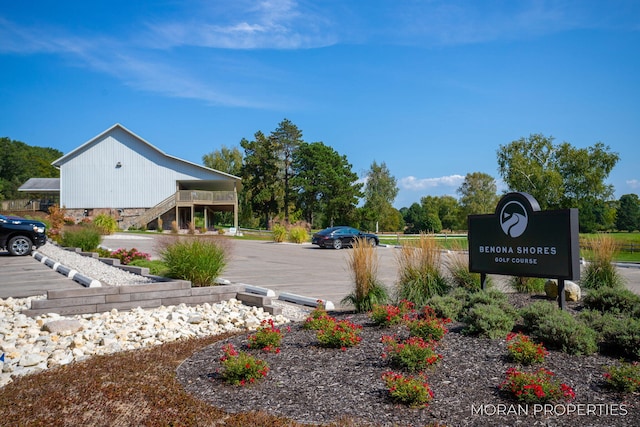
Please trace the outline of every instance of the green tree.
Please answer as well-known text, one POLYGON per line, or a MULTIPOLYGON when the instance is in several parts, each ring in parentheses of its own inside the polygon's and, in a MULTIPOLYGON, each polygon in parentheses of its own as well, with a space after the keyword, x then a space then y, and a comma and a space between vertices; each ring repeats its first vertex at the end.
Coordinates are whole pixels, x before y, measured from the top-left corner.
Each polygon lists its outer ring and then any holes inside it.
POLYGON ((557 168, 563 180, 563 195, 562 208, 574 207, 582 200, 591 198, 606 201, 613 199, 614 189, 612 185, 604 183, 619 159, 619 154, 610 152, 610 148, 599 142, 592 147, 582 148, 575 148, 565 142, 556 149, 556 158, 557 168))
POLYGON ((385 214, 396 215, 393 211, 393 203, 399 191, 396 178, 392 176, 389 170, 384 162, 379 164, 374 160, 366 176, 366 182, 364 190, 365 204, 369 219, 373 222, 373 226, 367 227, 372 229, 382 221, 388 222, 390 221, 382 216, 385 214))
POLYGON ((613 186, 605 184, 605 180, 619 159, 619 154, 610 151, 609 147, 599 142, 590 147, 578 149, 565 142, 557 146, 553 145, 553 138, 535 134, 528 138, 522 138, 505 146, 500 146, 498 153, 499 171, 503 179, 512 191, 522 191, 531 194, 538 202, 543 210, 552 209, 577 208, 581 210, 579 218, 581 231, 597 229, 608 229, 615 214, 615 208, 609 202, 613 196, 613 186))
POLYGON ((427 213, 421 204, 417 203, 417 202, 412 204, 409 208, 402 208, 401 211, 405 223, 406 229, 406 233, 411 234, 416 234, 422 231, 427 229, 427 213))
POLYGON ((399 210, 388 204, 384 208, 382 212, 381 219, 379 223, 379 231, 401 231, 404 227, 404 221, 402 215, 399 210))
POLYGON ((538 134, 533 134, 528 138, 521 138, 505 146, 500 146, 498 153, 498 172, 511 191, 525 192, 531 194, 540 204, 541 209, 559 209, 563 194, 563 182, 561 174, 557 167, 553 138, 538 134))
POLYGON ((424 223, 424 228, 420 231, 432 233, 439 233, 442 229, 442 223, 439 216, 439 197, 435 196, 426 196, 421 198, 421 204, 423 208, 425 222, 424 223))
POLYGON ((440 196, 438 202, 438 215, 444 229, 453 230, 457 230, 461 228, 466 228, 466 223, 464 227, 460 227, 459 220, 460 205, 458 201, 454 196, 440 196))
POLYGON ((466 217, 471 214, 484 214, 493 213, 499 199, 497 195, 497 187, 494 178, 485 173, 479 172, 473 172, 466 175, 462 185, 458 188, 457 192, 461 195, 460 200, 460 212, 463 218, 463 222, 466 229, 466 217))
POLYGON ((64 154, 57 149, 31 146, 19 141, 12 140, 6 137, 0 137, 0 180, 0 199, 15 199, 24 198, 24 194, 17 191, 19 187, 32 177, 45 178, 55 178, 59 177, 59 170, 50 164, 64 154))
POLYGON ((526 192, 535 197, 542 209, 578 208, 581 200, 587 201, 593 199, 610 200, 613 194, 613 187, 604 182, 619 159, 618 154, 610 151, 609 147, 599 142, 591 147, 578 149, 565 142, 555 147, 552 137, 546 137, 540 134, 534 134, 527 138, 522 138, 505 146, 500 146, 498 153, 499 173, 511 190, 526 192))
POLYGON ((616 228, 621 231, 627 231, 631 232, 636 230, 640 230, 640 199, 637 194, 624 194, 619 200, 616 218, 616 228))
POLYGON ((442 229, 442 224, 439 217, 438 218, 437 209, 429 206, 432 196, 429 196, 422 198, 423 204, 413 203, 408 209, 404 208, 400 210, 406 227, 405 232, 409 234, 417 234, 422 232, 433 233, 439 233, 442 229))
POLYGON ((261 131, 255 133, 253 142, 243 138, 240 144, 245 151, 241 176, 243 180, 247 198, 252 211, 263 218, 263 226, 268 227, 272 218, 278 213, 282 200, 282 184, 279 178, 279 162, 277 145, 275 139, 266 137, 261 131))
POLYGON ((202 160, 204 165, 209 168, 230 174, 236 176, 241 176, 242 170, 243 154, 237 147, 229 148, 224 145, 221 148, 203 156, 202 160))
POLYGON ((289 222, 289 213, 290 205, 293 201, 291 180, 294 175, 293 164, 295 153, 303 142, 302 137, 302 133, 295 124, 285 118, 272 133, 271 136, 275 141, 281 163, 280 165, 283 183, 284 201, 283 199, 285 221, 289 222))
POLYGON ((357 183, 358 177, 352 170, 352 165, 348 163, 346 156, 341 155, 332 148, 320 142, 308 143, 303 142, 299 147, 294 156, 292 186, 297 195, 298 207, 302 210, 304 218, 310 223, 315 224, 315 216, 319 214, 323 217, 324 225, 331 225, 335 223, 347 224, 352 223, 355 217, 356 204, 362 195, 361 190, 362 184, 357 183))
MULTIPOLYGON (((204 155, 202 158, 203 164, 207 167, 236 176, 240 176, 242 172, 243 155, 239 148, 236 147, 230 148, 223 145, 220 149, 204 155)), ((254 224, 251 223, 252 211, 249 205, 246 201, 246 191, 243 187, 238 193, 238 203, 240 212, 238 218, 240 224, 245 227, 254 228, 254 224)), ((233 223, 233 212, 218 212, 216 215, 219 224, 228 224, 233 223)))

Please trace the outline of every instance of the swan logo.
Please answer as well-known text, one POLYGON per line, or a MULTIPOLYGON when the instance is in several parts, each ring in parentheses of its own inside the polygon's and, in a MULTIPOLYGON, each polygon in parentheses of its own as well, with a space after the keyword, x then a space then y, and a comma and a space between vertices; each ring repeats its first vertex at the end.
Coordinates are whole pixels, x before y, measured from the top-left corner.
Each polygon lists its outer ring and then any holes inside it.
POLYGON ((526 230, 528 223, 528 216, 527 211, 523 205, 516 201, 510 201, 504 205, 500 213, 500 225, 505 234, 513 238, 521 236, 526 230))

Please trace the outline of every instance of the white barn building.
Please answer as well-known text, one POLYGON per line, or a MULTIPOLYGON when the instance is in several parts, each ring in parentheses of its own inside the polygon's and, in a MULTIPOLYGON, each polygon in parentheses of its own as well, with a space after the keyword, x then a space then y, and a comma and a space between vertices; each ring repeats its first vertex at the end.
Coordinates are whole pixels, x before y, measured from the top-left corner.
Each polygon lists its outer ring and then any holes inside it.
POLYGON ((60 206, 66 209, 67 215, 79 220, 83 217, 91 218, 100 213, 107 213, 118 219, 121 228, 138 227, 156 228, 161 217, 164 230, 170 228, 173 220, 181 228, 187 228, 189 224, 195 221, 196 214, 204 218, 204 226, 211 226, 214 212, 233 212, 234 229, 238 228, 238 192, 241 188, 241 178, 171 156, 166 154, 120 124, 116 124, 52 163, 60 169, 60 206))

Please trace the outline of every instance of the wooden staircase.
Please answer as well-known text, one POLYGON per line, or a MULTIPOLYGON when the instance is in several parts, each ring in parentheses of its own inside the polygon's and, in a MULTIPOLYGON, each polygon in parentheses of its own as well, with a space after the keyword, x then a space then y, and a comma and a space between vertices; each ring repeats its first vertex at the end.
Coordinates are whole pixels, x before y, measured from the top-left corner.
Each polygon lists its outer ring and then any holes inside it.
POLYGON ((147 224, 152 221, 159 217, 163 214, 176 206, 176 194, 171 195, 138 217, 135 222, 134 225, 138 227, 146 227, 147 224))

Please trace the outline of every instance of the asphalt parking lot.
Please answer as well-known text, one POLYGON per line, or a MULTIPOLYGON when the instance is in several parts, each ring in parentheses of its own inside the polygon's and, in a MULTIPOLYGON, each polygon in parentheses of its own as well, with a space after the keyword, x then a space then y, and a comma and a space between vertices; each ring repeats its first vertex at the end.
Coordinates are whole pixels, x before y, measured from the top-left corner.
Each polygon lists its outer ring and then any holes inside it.
MULTIPOLYGON (((331 249, 322 249, 310 244, 293 244, 264 241, 236 240, 227 239, 230 254, 228 264, 221 277, 235 283, 242 283, 271 289, 278 295, 282 292, 331 301, 337 308, 341 300, 353 290, 353 284, 348 265, 348 258, 351 253, 350 249, 335 250, 331 249)), ((163 236, 115 234, 104 239, 103 245, 111 249, 123 247, 129 249, 133 247, 157 258, 163 236)), ((390 285, 395 282, 397 272, 394 248, 381 246, 376 249, 379 256, 379 278, 384 283, 390 285)))

